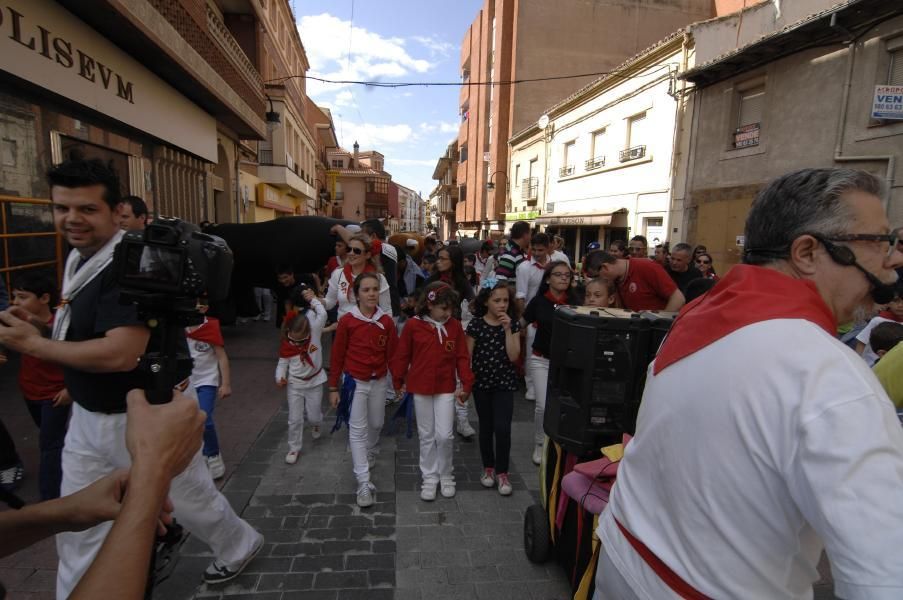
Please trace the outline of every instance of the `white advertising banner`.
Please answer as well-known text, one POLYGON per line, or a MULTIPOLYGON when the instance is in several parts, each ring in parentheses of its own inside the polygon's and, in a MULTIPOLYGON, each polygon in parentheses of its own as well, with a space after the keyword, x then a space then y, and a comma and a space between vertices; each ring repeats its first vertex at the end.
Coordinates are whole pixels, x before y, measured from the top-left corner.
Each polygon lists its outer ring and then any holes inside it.
POLYGON ((875 88, 872 111, 872 118, 879 119, 903 120, 903 86, 894 86, 880 85, 875 88))
POLYGON ((51 0, 0 0, 0 69, 167 142, 211 162, 217 162, 216 121, 212 117, 74 15, 51 0))

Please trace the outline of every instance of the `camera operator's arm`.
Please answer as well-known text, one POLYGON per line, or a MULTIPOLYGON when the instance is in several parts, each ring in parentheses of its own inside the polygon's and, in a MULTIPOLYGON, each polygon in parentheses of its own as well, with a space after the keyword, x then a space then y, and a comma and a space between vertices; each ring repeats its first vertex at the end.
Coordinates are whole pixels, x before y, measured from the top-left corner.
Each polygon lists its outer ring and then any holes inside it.
POLYGON ((145 351, 150 335, 149 329, 141 325, 133 325, 116 327, 107 331, 103 337, 79 342, 58 341, 45 338, 26 320, 22 318, 24 315, 14 308, 0 313, 0 344, 23 353, 68 367, 88 372, 127 372, 135 368, 140 357, 145 351))
POLYGON ((165 501, 171 479, 186 468, 200 447, 205 417, 195 401, 176 392, 171 403, 153 406, 147 403, 143 391, 135 390, 129 393, 126 435, 127 446, 132 459, 127 493, 119 513, 96 558, 69 599, 120 598, 137 600, 143 597, 158 514, 165 501))

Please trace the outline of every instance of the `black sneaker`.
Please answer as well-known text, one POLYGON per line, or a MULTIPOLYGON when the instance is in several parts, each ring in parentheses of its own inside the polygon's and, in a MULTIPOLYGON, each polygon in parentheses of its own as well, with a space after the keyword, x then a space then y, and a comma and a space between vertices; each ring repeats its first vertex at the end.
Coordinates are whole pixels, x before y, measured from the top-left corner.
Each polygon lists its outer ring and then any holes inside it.
POLYGON ((0 470, 0 488, 8 492, 12 492, 18 487, 20 482, 24 479, 25 473, 23 464, 20 462, 6 469, 0 470))
POLYGON ((205 583, 210 584, 217 584, 226 582, 231 580, 238 576, 242 571, 255 557, 261 549, 264 543, 264 537, 258 533, 259 539, 253 550, 249 554, 246 558, 241 561, 237 566, 227 566, 218 559, 214 560, 205 571, 203 577, 205 583))

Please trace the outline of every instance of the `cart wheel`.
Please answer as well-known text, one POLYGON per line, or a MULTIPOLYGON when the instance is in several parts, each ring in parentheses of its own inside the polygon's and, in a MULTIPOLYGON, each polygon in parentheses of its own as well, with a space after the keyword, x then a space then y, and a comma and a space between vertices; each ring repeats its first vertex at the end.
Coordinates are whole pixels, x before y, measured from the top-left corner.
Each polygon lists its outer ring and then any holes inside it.
POLYGON ((524 519, 524 544, 526 555, 531 562, 538 564, 545 562, 549 558, 550 542, 550 531, 548 518, 544 509, 540 504, 534 504, 527 508, 524 519))

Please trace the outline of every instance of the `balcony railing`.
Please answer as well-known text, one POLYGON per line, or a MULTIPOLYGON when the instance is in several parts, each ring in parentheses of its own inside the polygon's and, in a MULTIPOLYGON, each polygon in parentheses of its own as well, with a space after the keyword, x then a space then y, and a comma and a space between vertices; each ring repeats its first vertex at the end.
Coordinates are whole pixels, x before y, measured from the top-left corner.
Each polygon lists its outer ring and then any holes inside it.
POLYGON ((619 151, 619 161, 622 163, 643 158, 646 154, 646 145, 639 145, 619 151))
POLYGON ((270 149, 260 149, 258 152, 258 160, 259 164, 264 165, 273 165, 273 151, 270 149))
POLYGON ((575 170, 574 165, 567 165, 559 168, 559 177, 565 177, 574 174, 575 170))
POLYGON ((226 26, 213 9, 206 3, 207 29, 210 35, 217 43, 225 54, 230 58, 252 90, 262 90, 262 80, 259 73, 226 26))
POLYGON ((590 159, 585 162, 585 170, 588 171, 596 170, 605 166, 605 155, 596 157, 590 159))
POLYGON ((522 199, 527 200, 536 200, 538 197, 538 178, 534 177, 522 179, 522 199))

